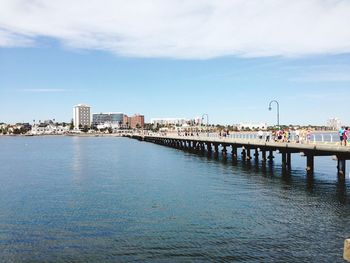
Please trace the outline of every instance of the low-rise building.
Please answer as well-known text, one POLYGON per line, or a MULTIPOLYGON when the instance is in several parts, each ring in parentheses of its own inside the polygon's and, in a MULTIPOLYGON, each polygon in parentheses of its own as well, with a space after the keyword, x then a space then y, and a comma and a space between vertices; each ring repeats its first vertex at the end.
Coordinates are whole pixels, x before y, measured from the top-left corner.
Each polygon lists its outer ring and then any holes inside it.
POLYGON ((65 126, 61 125, 57 125, 45 123, 40 123, 32 126, 31 133, 31 134, 36 135, 42 135, 47 134, 45 135, 60 134, 64 134, 69 132, 69 126, 67 125, 65 126))
POLYGON ((186 124, 193 125, 201 125, 203 121, 202 118, 198 117, 192 119, 182 118, 153 118, 151 119, 151 123, 154 125, 163 125, 165 126, 170 125, 181 126, 186 124))
POLYGON ((134 115, 129 118, 129 122, 130 128, 144 128, 144 115, 136 114, 134 115))
POLYGON ((108 112, 110 113, 95 113, 91 116, 93 116, 93 121, 92 121, 94 125, 114 124, 122 125, 123 121, 124 114, 122 113, 108 112))

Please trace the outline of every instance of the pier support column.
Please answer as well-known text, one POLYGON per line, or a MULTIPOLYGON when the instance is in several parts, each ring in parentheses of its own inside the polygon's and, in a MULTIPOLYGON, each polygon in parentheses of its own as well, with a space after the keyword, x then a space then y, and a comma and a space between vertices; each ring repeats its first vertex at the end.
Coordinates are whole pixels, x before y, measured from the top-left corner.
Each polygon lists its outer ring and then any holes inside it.
POLYGON ((232 159, 235 160, 237 159, 237 148, 233 146, 232 147, 232 152, 231 150, 232 155, 232 159))
POLYGON ((214 145, 215 153, 214 154, 215 158, 218 158, 219 156, 219 144, 215 143, 214 145))
POLYGON ((212 146, 210 142, 206 143, 207 146, 208 156, 211 156, 212 152, 212 146))
POLYGON ((254 156, 257 161, 259 158, 259 152, 257 147, 255 150, 254 156))
POLYGON ((197 144, 197 153, 201 153, 202 151, 202 144, 203 143, 199 142, 197 144))
POLYGON ((244 161, 246 161, 247 157, 246 153, 246 149, 244 148, 242 148, 242 152, 241 153, 243 162, 244 161))
POLYGON ((281 152, 282 158, 282 165, 283 169, 286 169, 287 167, 287 154, 285 152, 281 152))
POLYGON ((205 152, 205 144, 203 143, 200 144, 201 148, 201 153, 204 154, 205 152))
POLYGON ((346 160, 339 157, 338 158, 338 162, 337 160, 338 166, 337 164, 338 175, 341 176, 345 176, 346 160))
POLYGON ((196 148, 195 143, 194 141, 193 141, 189 141, 190 151, 191 152, 195 152, 195 146, 196 148))
POLYGON ((199 143, 197 142, 193 142, 193 152, 198 153, 199 151, 199 143))
POLYGON ((266 162, 266 151, 264 150, 262 150, 262 162, 266 162))
POLYGON ((288 169, 291 169, 291 153, 286 153, 287 157, 287 163, 288 169))
POLYGON ((227 152, 226 145, 223 145, 223 149, 222 152, 224 161, 225 160, 227 160, 227 152))
POLYGON ((184 146, 186 147, 184 147, 186 151, 188 151, 190 147, 189 146, 189 141, 184 141, 184 146))
POLYGON ((247 151, 247 155, 246 159, 249 160, 251 160, 251 153, 250 148, 246 148, 248 149, 245 151, 247 151))
POLYGON ((268 155, 269 162, 272 162, 274 158, 273 153, 273 151, 271 150, 269 150, 269 157, 268 155))
POLYGON ((307 165, 306 169, 308 174, 313 174, 314 172, 314 156, 309 154, 309 155, 306 156, 307 160, 307 165))
POLYGON ((189 152, 193 152, 193 142, 192 141, 188 141, 188 148, 189 152))

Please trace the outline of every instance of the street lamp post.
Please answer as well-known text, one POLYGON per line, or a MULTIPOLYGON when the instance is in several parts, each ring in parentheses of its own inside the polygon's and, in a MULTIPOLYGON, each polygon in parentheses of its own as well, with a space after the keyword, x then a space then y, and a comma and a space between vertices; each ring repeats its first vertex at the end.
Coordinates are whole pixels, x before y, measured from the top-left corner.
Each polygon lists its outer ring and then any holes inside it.
POLYGON ((206 127, 207 131, 207 135, 209 138, 209 132, 208 128, 209 122, 209 118, 208 114, 203 114, 202 117, 202 122, 204 120, 204 116, 206 116, 207 122, 206 127))
POLYGON ((271 112, 272 108, 271 106, 273 102, 277 104, 277 125, 278 129, 280 129, 279 118, 279 104, 277 100, 273 100, 271 101, 270 101, 268 110, 269 109, 271 112))

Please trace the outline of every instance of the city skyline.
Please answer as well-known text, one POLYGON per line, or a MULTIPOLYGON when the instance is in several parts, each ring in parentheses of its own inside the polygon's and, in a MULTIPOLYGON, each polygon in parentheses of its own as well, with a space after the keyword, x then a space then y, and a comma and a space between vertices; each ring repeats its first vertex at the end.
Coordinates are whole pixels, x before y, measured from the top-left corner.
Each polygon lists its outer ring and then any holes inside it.
POLYGON ((152 118, 189 118, 207 113, 210 117, 210 123, 229 124, 244 122, 266 122, 270 125, 276 124, 276 108, 268 110, 268 103, 274 99, 280 102, 280 124, 325 125, 328 119, 338 117, 346 124, 350 123, 347 110, 347 93, 350 82, 350 35, 345 26, 350 23, 348 12, 350 5, 348 1, 318 1, 309 3, 282 1, 278 3, 270 0, 263 4, 255 0, 246 5, 241 1, 220 2, 208 1, 204 3, 167 1, 155 1, 151 4, 138 2, 138 6, 116 1, 104 1, 104 7, 97 0, 87 3, 62 1, 54 3, 15 1, 3 1, 0 5, 0 122, 27 122, 32 120, 55 119, 63 121, 71 121, 71 107, 78 103, 86 103, 92 106, 92 112, 127 112, 144 114, 147 122, 152 118), (103 16, 93 10, 99 10, 103 16))

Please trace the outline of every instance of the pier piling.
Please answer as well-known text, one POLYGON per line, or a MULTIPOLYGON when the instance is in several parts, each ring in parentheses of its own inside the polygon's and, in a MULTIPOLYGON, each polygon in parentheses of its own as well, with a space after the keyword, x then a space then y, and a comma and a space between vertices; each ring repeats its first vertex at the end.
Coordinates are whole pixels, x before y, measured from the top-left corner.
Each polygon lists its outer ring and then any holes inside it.
POLYGON ((307 165, 306 169, 308 174, 313 174, 314 172, 314 156, 310 154, 309 154, 306 156, 307 160, 307 165))

